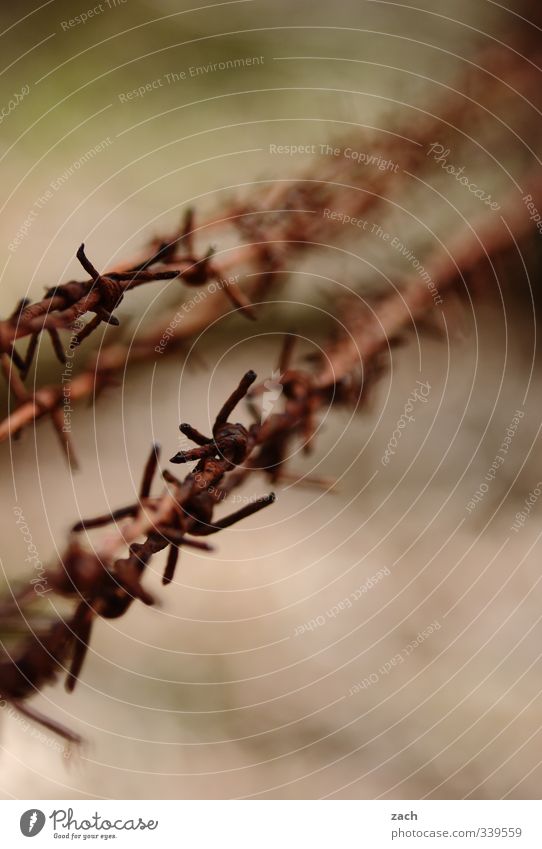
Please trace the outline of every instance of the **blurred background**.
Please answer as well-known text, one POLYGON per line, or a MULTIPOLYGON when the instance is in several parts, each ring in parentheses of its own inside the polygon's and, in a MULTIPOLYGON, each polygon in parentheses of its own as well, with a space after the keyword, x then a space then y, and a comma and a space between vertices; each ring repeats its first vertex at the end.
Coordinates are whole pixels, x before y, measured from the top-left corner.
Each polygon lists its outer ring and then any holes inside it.
MULTIPOLYGON (((280 483, 276 505, 214 538, 215 553, 184 552, 174 584, 162 589, 160 557, 153 561, 145 582, 159 603, 152 609, 136 603, 120 621, 98 622, 80 683, 72 696, 59 683, 36 695, 31 703, 84 736, 85 744, 68 759, 48 731, 41 738, 7 709, 0 711, 0 793, 3 798, 537 798, 542 777, 540 560, 541 504, 532 503, 518 530, 512 525, 542 478, 540 366, 536 347, 540 248, 535 235, 514 257, 501 257, 497 279, 475 281, 476 298, 449 298, 444 335, 420 326, 392 356, 388 372, 363 411, 337 410, 325 416, 312 458, 293 456, 289 468, 338 480, 334 493, 280 483), (431 387, 387 468, 379 461, 418 380, 431 387), (515 431, 501 467, 469 509, 511 426, 515 431)), ((188 205, 204 217, 219 213, 234 198, 257 197, 263 186, 321 166, 312 154, 273 153, 276 146, 326 144, 348 137, 355 149, 387 153, 390 130, 399 146, 431 116, 446 114, 448 98, 461 81, 465 105, 442 120, 433 142, 450 149, 450 160, 500 203, 539 165, 542 107, 537 52, 540 29, 531 3, 352 0, 332 4, 311 0, 234 0, 224 3, 51 0, 1 9, 2 105, 20 96, 1 121, 2 190, 1 314, 8 315, 20 297, 40 298, 45 288, 81 275, 74 255, 81 241, 100 270, 135 255, 157 234, 173 232, 188 205), (480 56, 488 57, 488 72, 474 74, 480 56)), ((300 358, 325 343, 344 286, 370 298, 380 296, 411 271, 411 262, 376 236, 355 230, 342 250, 326 244, 291 265, 254 325, 229 315, 198 336, 193 349, 127 368, 119 388, 107 390, 94 407, 78 405, 72 423, 82 471, 69 472, 47 420, 27 429, 20 440, 0 446, 3 592, 32 573, 13 507, 20 506, 42 562, 55 564, 73 521, 132 501, 149 444, 158 439, 168 457, 178 449, 180 420, 206 431, 225 396, 249 367, 265 379, 275 367, 284 331, 296 326, 300 358)), ((420 259, 483 212, 483 203, 429 158, 423 174, 392 180, 371 221, 398 237, 420 259)), ((136 337, 142 325, 193 295, 177 282, 143 287, 126 298, 118 311, 122 327, 106 329, 105 342, 136 337)), ((33 382, 55 382, 62 370, 43 344, 33 382)), ((253 476, 242 491, 247 497, 269 491, 268 481, 253 476)), ((77 352, 76 369, 82 368, 99 337, 77 352)), ((58 615, 57 601, 45 599, 41 614, 58 615)))

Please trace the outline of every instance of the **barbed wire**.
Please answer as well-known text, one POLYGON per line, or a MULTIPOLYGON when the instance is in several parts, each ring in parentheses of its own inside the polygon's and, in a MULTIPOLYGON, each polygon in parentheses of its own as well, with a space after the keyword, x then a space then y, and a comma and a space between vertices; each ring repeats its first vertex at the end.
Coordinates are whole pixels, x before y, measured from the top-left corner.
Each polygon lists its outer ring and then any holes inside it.
MULTIPOLYGON (((362 406, 387 367, 390 351, 410 329, 446 310, 445 295, 470 295, 475 276, 491 286, 495 258, 518 251, 518 245, 530 239, 534 227, 523 198, 529 196, 534 207, 542 208, 542 178, 538 169, 522 177, 521 194, 516 188, 505 198, 498 216, 491 211, 458 231, 445 246, 440 244, 423 263, 432 286, 426 285, 416 273, 396 283, 393 293, 368 306, 354 296, 343 311, 341 330, 307 369, 293 366, 294 336, 288 333, 276 369, 284 403, 280 410, 259 409, 258 398, 265 395, 265 385, 255 386, 256 374, 249 370, 218 412, 210 437, 189 424, 181 424, 181 432, 197 446, 173 455, 172 464, 197 463, 182 480, 160 465, 160 448, 154 445, 146 462, 137 502, 74 525, 64 556, 46 576, 50 588, 72 606, 66 617, 36 629, 28 640, 0 662, 0 696, 20 711, 74 744, 81 738, 60 723, 37 712, 27 701, 39 690, 65 673, 66 688, 72 692, 80 676, 96 620, 121 618, 136 600, 151 606, 155 600, 142 584, 147 566, 157 553, 168 550, 162 581, 165 587, 173 581, 181 547, 213 550, 202 537, 212 535, 274 503, 274 493, 260 496, 225 518, 214 519, 215 508, 256 472, 274 482, 296 479, 286 466, 294 442, 301 442, 304 452, 312 450, 320 411, 332 405, 362 406), (245 398, 254 421, 248 427, 228 421, 232 411, 245 398), (116 530, 94 546, 83 535, 113 522, 116 530), (151 494, 159 470, 164 488, 160 496, 151 494)), ((127 293, 149 283, 179 281, 193 288, 219 284, 192 308, 188 321, 174 325, 170 313, 134 340, 105 345, 70 382, 70 401, 91 398, 113 383, 129 362, 140 362, 173 350, 230 309, 256 319, 257 305, 266 299, 293 257, 339 239, 336 224, 323 212, 338 207, 343 215, 361 216, 387 202, 387 190, 426 167, 426 146, 437 128, 468 125, 473 87, 483 79, 487 96, 497 98, 501 89, 486 76, 499 60, 497 52, 465 77, 463 84, 435 115, 428 114, 408 136, 392 130, 380 152, 399 167, 393 174, 378 170, 368 178, 341 155, 326 159, 300 178, 280 180, 248 202, 232 201, 222 215, 197 226, 193 209, 187 211, 177 232, 154 241, 144 256, 100 273, 81 246, 76 255, 88 278, 49 288, 41 302, 20 301, 11 315, 0 322, 0 364, 16 406, 0 425, 0 442, 44 416, 50 417, 72 467, 76 464, 74 447, 62 421, 63 385, 42 386, 32 392, 25 386, 42 334, 48 333, 57 358, 64 364, 66 355, 60 332, 70 331, 70 345, 77 348, 103 325, 118 326, 115 312, 127 293), (241 239, 231 248, 197 250, 194 239, 230 227, 241 239), (22 338, 30 339, 24 355, 16 345, 22 338)), ((2 606, 3 621, 25 612, 36 593, 26 589, 2 606)), ((524 72, 508 57, 507 84, 519 84, 524 72)), ((333 482, 304 478, 304 482, 329 488, 333 482)))

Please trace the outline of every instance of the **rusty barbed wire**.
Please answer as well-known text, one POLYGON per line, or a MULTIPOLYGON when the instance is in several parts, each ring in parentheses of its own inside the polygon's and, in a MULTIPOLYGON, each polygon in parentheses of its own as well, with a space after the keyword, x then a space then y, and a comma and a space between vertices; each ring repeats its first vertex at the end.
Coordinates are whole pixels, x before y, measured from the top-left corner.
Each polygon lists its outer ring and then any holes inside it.
MULTIPOLYGON (((0 661, 0 693, 3 700, 11 702, 16 709, 73 743, 80 738, 62 725, 42 715, 26 704, 26 700, 45 684, 54 681, 61 673, 66 672, 66 689, 71 692, 78 680, 89 645, 93 624, 96 618, 115 619, 125 614, 136 600, 151 606, 155 600, 141 584, 145 569, 153 556, 168 547, 169 552, 163 578, 164 586, 173 581, 180 547, 189 546, 208 551, 211 547, 197 538, 216 533, 272 504, 275 498, 273 493, 256 499, 235 512, 215 521, 213 517, 214 509, 227 493, 220 486, 226 475, 246 460, 255 445, 256 427, 247 428, 227 420, 256 378, 256 373, 248 371, 216 415, 212 437, 205 437, 188 424, 180 427, 199 445, 198 449, 174 458, 175 463, 198 459, 196 467, 182 481, 165 469, 161 474, 166 486, 163 495, 151 497, 151 489, 159 464, 159 447, 154 445, 145 467, 137 502, 102 516, 78 522, 72 529, 72 537, 61 565, 47 573, 46 580, 55 593, 76 602, 75 611, 65 619, 52 625, 43 634, 33 634, 17 656, 0 661), (129 520, 94 549, 84 548, 79 539, 80 533, 124 519, 129 520), (117 557, 119 550, 127 548, 129 556, 117 557)), ((27 590, 15 599, 16 605, 29 602, 31 595, 27 590)))
MULTIPOLYGON (((180 429, 197 447, 177 452, 170 460, 175 464, 197 463, 194 468, 182 481, 165 468, 161 474, 166 490, 159 496, 151 496, 152 485, 159 467, 160 449, 154 444, 145 466, 137 501, 103 515, 79 521, 72 527, 71 538, 61 563, 46 574, 46 584, 54 593, 75 603, 75 610, 63 620, 32 636, 17 655, 0 663, 0 691, 2 698, 29 717, 73 743, 79 742, 79 737, 61 724, 42 715, 27 704, 27 700, 46 683, 51 683, 64 673, 67 691, 73 691, 81 672, 91 637, 93 624, 97 618, 115 619, 124 615, 136 600, 151 606, 155 600, 141 583, 146 568, 154 555, 168 548, 162 582, 166 587, 174 578, 180 549, 185 545, 209 552, 212 548, 199 538, 214 534, 274 503, 274 493, 255 498, 238 510, 216 521, 213 516, 215 508, 253 472, 261 472, 275 482, 289 477, 285 467, 289 443, 300 438, 306 451, 310 449, 315 430, 315 414, 325 404, 357 404, 367 391, 367 386, 360 383, 357 392, 352 382, 344 381, 332 390, 319 387, 310 371, 291 367, 295 339, 288 333, 279 359, 280 383, 283 389, 284 409, 263 419, 255 401, 262 392, 262 386, 254 387, 256 373, 248 371, 217 413, 211 435, 204 435, 191 424, 182 422, 180 429), (112 523, 116 524, 116 530, 95 547, 83 546, 80 535, 112 523), (255 421, 248 427, 228 420, 236 407, 244 397, 255 421), (127 547, 129 555, 118 557, 119 552, 127 547)), ((29 604, 33 590, 27 589, 14 597, 15 606, 29 604)), ((322 481, 304 479, 305 483, 327 485, 322 481)))
MULTIPOLYGON (((310 452, 317 426, 317 414, 325 407, 341 405, 360 407, 387 368, 390 350, 402 342, 405 329, 435 306, 433 292, 413 281, 392 301, 384 297, 372 310, 355 298, 348 299, 342 320, 342 331, 315 360, 311 369, 292 366, 295 337, 287 333, 275 372, 282 391, 283 409, 266 414, 256 403, 266 390, 266 383, 255 387, 256 373, 248 371, 217 414, 211 436, 207 436, 188 423, 182 423, 179 430, 197 446, 177 453, 170 459, 173 464, 197 463, 194 469, 182 481, 167 470, 161 471, 166 490, 159 496, 151 496, 151 488, 159 465, 160 451, 155 445, 146 464, 137 502, 74 525, 67 551, 58 568, 48 573, 47 580, 55 593, 76 603, 75 612, 42 632, 33 634, 17 655, 0 662, 0 695, 27 716, 75 744, 80 738, 61 724, 35 711, 26 702, 37 690, 66 673, 66 688, 72 692, 81 672, 96 618, 121 618, 136 600, 151 606, 155 600, 141 584, 147 565, 156 553, 169 549, 162 582, 167 586, 174 578, 180 548, 186 546, 211 551, 198 537, 214 534, 273 503, 274 493, 258 498, 229 516, 214 521, 214 508, 253 473, 261 472, 273 482, 296 481, 331 489, 334 482, 305 477, 296 479, 285 467, 293 442, 301 440, 303 451, 310 452), (97 547, 89 550, 79 540, 81 534, 110 523, 124 522, 97 547), (254 421, 249 427, 228 421, 232 412, 244 397, 254 421), (128 546, 128 556, 118 557, 119 551, 128 546)), ((448 286, 489 258, 474 237, 472 243, 461 241, 462 261, 461 273, 451 258, 445 264, 440 256, 434 264, 448 286)), ((509 247, 507 239, 492 228, 487 235, 494 255, 509 247)), ((15 597, 16 606, 30 602, 32 590, 15 597)))
MULTIPOLYGON (((502 218, 489 214, 456 235, 446 248, 438 247, 424 264, 435 287, 425 286, 416 275, 406 278, 392 295, 381 299, 369 310, 354 299, 343 319, 344 331, 328 343, 311 368, 292 367, 294 336, 287 334, 277 367, 284 407, 267 415, 256 405, 266 386, 254 386, 256 375, 249 370, 218 413, 210 437, 185 422, 179 427, 197 447, 176 453, 171 461, 176 464, 196 462, 195 468, 182 480, 167 470, 160 472, 165 489, 158 497, 150 494, 160 463, 160 449, 154 445, 145 467, 137 501, 101 516, 76 523, 61 563, 46 574, 51 589, 75 608, 63 619, 35 630, 27 642, 0 662, 0 696, 22 713, 73 743, 81 742, 78 734, 38 712, 27 702, 33 694, 65 673, 66 688, 71 692, 80 677, 96 620, 121 618, 136 600, 151 606, 155 600, 142 584, 146 569, 154 555, 168 549, 162 581, 167 586, 174 578, 181 547, 212 550, 200 537, 211 535, 274 503, 273 493, 256 499, 223 519, 214 520, 214 508, 256 471, 273 481, 298 480, 285 467, 294 442, 300 440, 305 452, 312 450, 319 411, 328 406, 363 404, 386 369, 390 348, 401 343, 404 332, 434 312, 435 297, 469 282, 464 279, 529 237, 533 228, 517 190, 502 205, 502 218), (97 546, 84 545, 81 535, 110 523, 121 523, 97 546), (249 427, 228 421, 232 411, 244 397, 254 420, 249 427)), ((232 203, 226 215, 196 227, 193 210, 188 211, 178 232, 152 243, 150 251, 137 262, 101 274, 87 257, 83 244, 76 255, 89 278, 49 289, 39 304, 21 300, 10 317, 0 322, 0 364, 18 407, 0 426, 0 442, 42 416, 51 416, 71 464, 75 463, 73 446, 61 423, 62 386, 42 387, 32 394, 24 385, 43 332, 49 335, 57 358, 64 363, 65 355, 59 331, 70 330, 76 348, 102 325, 118 325, 115 311, 128 291, 155 281, 180 280, 193 287, 221 281, 232 308, 255 318, 252 301, 262 301, 291 258, 335 235, 322 211, 337 203, 345 214, 359 215, 385 202, 390 175, 383 172, 361 179, 342 157, 335 157, 301 179, 279 181, 255 203, 232 203), (219 253, 209 249, 197 255, 194 234, 226 226, 233 227, 246 243, 219 253), (226 273, 248 261, 253 263, 253 276, 240 287, 226 273), (28 347, 23 357, 15 343, 29 336, 28 347), (94 316, 80 327, 87 312, 94 316)), ((88 397, 110 384, 129 359, 148 360, 166 337, 165 349, 172 349, 226 310, 219 292, 212 293, 181 330, 177 326, 167 335, 172 320, 162 321, 128 347, 123 343, 106 346, 70 384, 71 400, 88 397)), ((424 166, 424 144, 437 126, 468 121, 469 110, 461 96, 452 98, 437 116, 429 116, 409 138, 391 132, 385 152, 395 158, 403 179, 424 166)), ((523 179, 523 188, 539 206, 542 202, 542 179, 537 171, 523 179)), ((17 594, 1 615, 7 619, 31 601, 29 590, 17 594)), ((332 482, 304 477, 303 482, 330 488, 332 482)), ((509 81, 522 76, 509 57, 509 81)))

